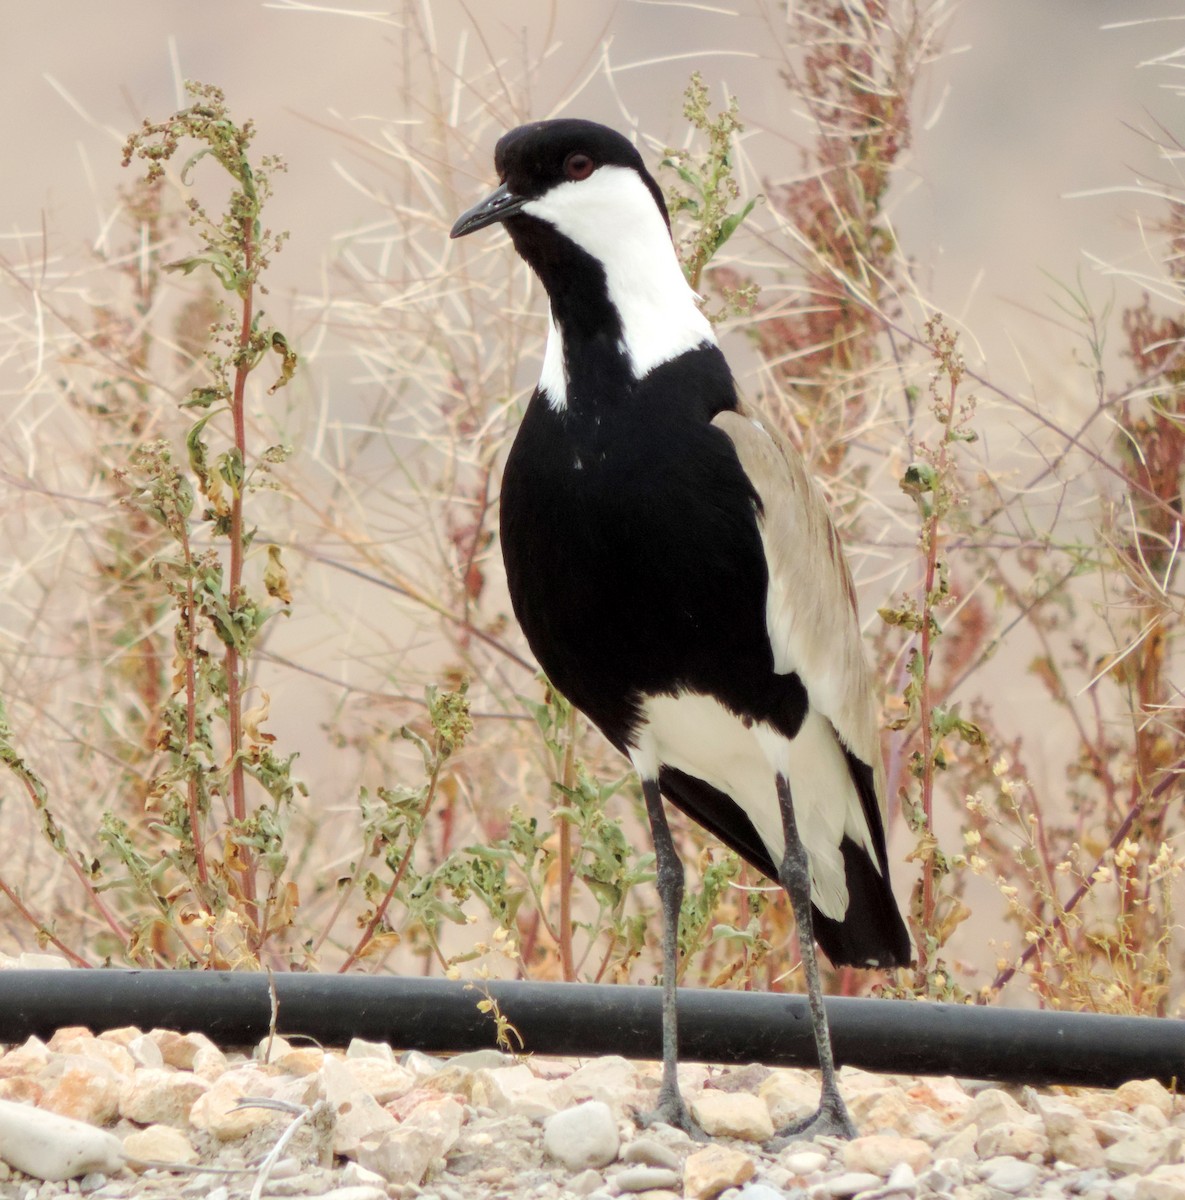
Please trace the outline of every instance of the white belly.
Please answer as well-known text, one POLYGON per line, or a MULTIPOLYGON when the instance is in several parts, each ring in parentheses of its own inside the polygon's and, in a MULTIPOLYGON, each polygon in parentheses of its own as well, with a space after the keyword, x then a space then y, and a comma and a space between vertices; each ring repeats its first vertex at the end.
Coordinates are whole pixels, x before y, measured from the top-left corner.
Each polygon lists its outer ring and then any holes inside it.
POLYGON ((775 863, 780 863, 786 843, 776 794, 775 773, 782 772, 789 782, 799 834, 809 856, 813 902, 824 915, 841 921, 846 913, 848 895, 840 844, 845 833, 873 854, 867 822, 841 746, 829 721, 811 709, 795 739, 788 739, 760 722, 749 727, 712 697, 684 692, 677 696, 650 696, 643 703, 644 727, 639 730, 633 761, 639 773, 653 778, 662 764, 696 777, 727 794, 747 814, 775 863))

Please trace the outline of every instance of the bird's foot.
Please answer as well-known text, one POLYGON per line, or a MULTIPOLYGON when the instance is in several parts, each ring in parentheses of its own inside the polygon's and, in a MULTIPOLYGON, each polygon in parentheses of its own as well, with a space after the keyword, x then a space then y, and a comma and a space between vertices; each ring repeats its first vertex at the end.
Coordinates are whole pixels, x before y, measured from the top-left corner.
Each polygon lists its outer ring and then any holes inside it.
POLYGON ((644 1128, 649 1128, 657 1124, 666 1124, 683 1131, 696 1142, 707 1142, 709 1138, 691 1115, 679 1091, 665 1088, 660 1090, 657 1106, 652 1111, 637 1114, 638 1124, 644 1128))
POLYGON ((813 1139, 820 1136, 827 1136, 849 1139, 857 1137, 856 1128, 841 1097, 837 1095, 822 1097, 819 1108, 811 1115, 798 1121, 793 1122, 779 1130, 767 1145, 769 1149, 777 1151, 794 1142, 813 1139))

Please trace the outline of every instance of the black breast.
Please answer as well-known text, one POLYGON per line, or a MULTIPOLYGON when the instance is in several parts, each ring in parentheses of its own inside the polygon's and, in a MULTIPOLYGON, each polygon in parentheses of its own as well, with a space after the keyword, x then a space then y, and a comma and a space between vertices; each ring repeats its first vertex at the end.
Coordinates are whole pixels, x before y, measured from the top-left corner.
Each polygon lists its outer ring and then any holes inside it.
POLYGON ((715 696, 738 714, 796 729, 806 701, 795 678, 787 712, 787 678, 774 675, 765 617, 767 569, 757 525, 757 499, 726 436, 709 424, 717 411, 736 407, 735 390, 725 361, 716 347, 703 347, 657 368, 626 391, 556 413, 538 392, 528 408, 507 463, 502 490, 501 533, 513 609, 538 660, 554 686, 592 719, 619 749, 626 749, 642 695, 692 690, 715 696))

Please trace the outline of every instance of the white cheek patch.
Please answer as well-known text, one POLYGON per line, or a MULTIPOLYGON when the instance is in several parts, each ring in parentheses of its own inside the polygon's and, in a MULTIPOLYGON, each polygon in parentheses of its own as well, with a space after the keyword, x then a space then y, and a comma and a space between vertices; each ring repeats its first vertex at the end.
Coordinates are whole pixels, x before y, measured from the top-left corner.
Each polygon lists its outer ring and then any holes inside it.
POLYGON ((641 378, 659 365, 701 345, 716 343, 712 327, 700 309, 679 265, 667 226, 646 184, 634 170, 617 166, 600 166, 587 180, 562 182, 541 197, 523 204, 523 212, 547 222, 601 263, 605 271, 609 297, 619 315, 622 327, 622 344, 636 378, 641 378))

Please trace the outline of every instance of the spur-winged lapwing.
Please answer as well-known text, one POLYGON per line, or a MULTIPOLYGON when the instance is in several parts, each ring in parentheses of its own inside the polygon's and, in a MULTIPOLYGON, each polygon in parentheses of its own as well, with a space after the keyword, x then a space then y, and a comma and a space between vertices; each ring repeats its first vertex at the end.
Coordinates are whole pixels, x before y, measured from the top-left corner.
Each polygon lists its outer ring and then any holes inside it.
POLYGON ((630 758, 640 778, 656 851, 657 884, 664 917, 663 1080, 655 1117, 691 1129, 676 1075, 677 928, 685 880, 661 802, 663 796, 788 891, 796 918, 822 1077, 821 1107, 792 1133, 855 1132, 838 1089, 813 942, 817 941, 834 964, 892 967, 910 962, 910 942, 889 885, 883 822, 884 781, 872 677, 859 627, 852 581, 824 500, 792 446, 744 409, 712 329, 679 267, 662 193, 629 140, 598 123, 566 119, 527 124, 502 136, 494 154, 500 186, 455 223, 454 238, 500 222, 548 292, 550 322, 541 375, 507 460, 501 494, 501 539, 513 607, 533 652, 553 685, 630 758))

